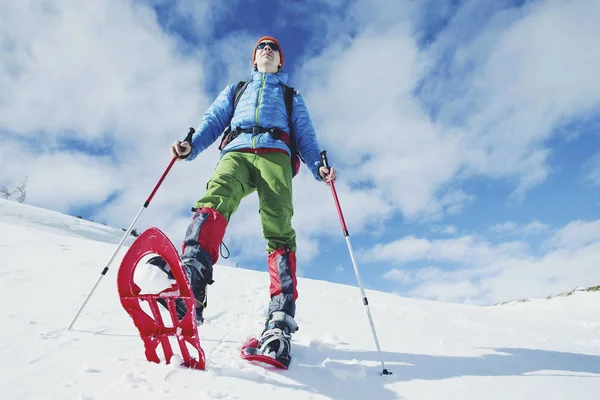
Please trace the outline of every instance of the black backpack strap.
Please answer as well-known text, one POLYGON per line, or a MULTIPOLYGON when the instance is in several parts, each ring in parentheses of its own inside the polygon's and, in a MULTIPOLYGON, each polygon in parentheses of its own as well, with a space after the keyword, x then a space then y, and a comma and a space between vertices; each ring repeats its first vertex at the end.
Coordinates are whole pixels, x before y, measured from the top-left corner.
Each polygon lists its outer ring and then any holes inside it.
MULTIPOLYGON (((233 104, 233 110, 232 119, 235 112, 236 108, 242 95, 248 86, 251 81, 241 81, 237 83, 235 90, 233 104)), ((223 137, 220 145, 218 150, 221 150, 234 139, 239 133, 239 132, 231 130, 231 125, 228 125, 224 131, 222 135, 223 137)))
MULTIPOLYGON (((239 81, 237 85, 234 97, 233 108, 233 112, 235 115, 235 111, 240 99, 250 82, 251 81, 239 81)), ((233 114, 232 117, 233 119, 233 114)))
POLYGON ((285 86, 284 84, 284 99, 286 107, 288 118, 290 125, 290 130, 293 130, 292 125, 292 116, 293 104, 294 96, 296 93, 295 89, 293 87, 285 86))
POLYGON ((304 161, 297 151, 295 138, 292 119, 292 116, 294 97, 298 92, 294 88, 284 85, 284 99, 288 116, 289 124, 290 128, 289 137, 289 146, 291 153, 293 159, 296 155, 303 161, 304 161))

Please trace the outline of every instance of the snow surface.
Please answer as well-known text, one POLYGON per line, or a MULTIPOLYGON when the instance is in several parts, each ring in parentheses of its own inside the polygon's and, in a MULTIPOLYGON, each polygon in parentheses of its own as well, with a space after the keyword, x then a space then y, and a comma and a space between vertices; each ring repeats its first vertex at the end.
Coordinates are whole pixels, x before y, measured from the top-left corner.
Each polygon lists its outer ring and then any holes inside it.
MULTIPOLYGON (((248 337, 261 332, 268 302, 268 273, 216 266, 215 283, 209 289, 206 323, 200 327, 201 342, 207 356, 207 371, 188 370, 177 364, 155 364, 145 361, 143 345, 130 319, 120 305, 116 288, 116 274, 124 248, 102 281, 71 332, 66 329, 114 251, 123 231, 31 206, 0 200, 0 348, 0 399, 370 399, 597 399, 600 387, 600 293, 577 292, 571 296, 486 307, 442 303, 404 298, 388 293, 366 291, 386 366, 394 375, 380 377, 381 366, 358 287, 299 278, 297 321, 300 327, 292 342, 294 359, 288 371, 268 370, 239 359, 239 348, 248 337)), ((139 279, 159 282, 161 278, 145 271, 139 279)))

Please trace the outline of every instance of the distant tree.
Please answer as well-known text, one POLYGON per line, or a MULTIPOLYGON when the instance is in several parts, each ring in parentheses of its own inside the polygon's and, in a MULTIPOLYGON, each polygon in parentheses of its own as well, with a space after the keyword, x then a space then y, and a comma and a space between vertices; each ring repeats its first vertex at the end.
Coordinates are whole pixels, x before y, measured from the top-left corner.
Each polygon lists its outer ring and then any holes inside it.
POLYGON ((23 181, 15 190, 11 192, 8 188, 4 186, 0 186, 0 195, 5 199, 14 199, 20 203, 24 203, 26 196, 26 190, 27 182, 28 178, 26 177, 23 181))
POLYGON ((18 185, 16 192, 20 195, 18 195, 17 200, 19 203, 23 203, 25 201, 26 197, 26 190, 27 182, 28 178, 26 177, 19 187, 18 185))

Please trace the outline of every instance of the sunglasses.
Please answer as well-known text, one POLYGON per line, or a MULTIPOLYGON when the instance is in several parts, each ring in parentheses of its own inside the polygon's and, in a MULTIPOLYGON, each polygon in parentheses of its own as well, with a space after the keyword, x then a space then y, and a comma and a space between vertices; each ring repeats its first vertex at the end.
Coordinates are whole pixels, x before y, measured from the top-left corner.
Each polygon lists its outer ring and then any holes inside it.
POLYGON ((256 47, 256 49, 263 49, 268 45, 272 51, 279 52, 279 47, 276 43, 272 42, 260 42, 256 47))

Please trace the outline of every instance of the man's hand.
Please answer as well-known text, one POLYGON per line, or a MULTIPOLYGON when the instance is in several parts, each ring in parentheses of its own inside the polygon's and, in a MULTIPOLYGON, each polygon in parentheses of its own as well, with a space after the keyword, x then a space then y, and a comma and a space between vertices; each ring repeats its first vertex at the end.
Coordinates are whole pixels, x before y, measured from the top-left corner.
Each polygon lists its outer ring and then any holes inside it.
POLYGON ((331 167, 331 170, 324 166, 319 167, 319 173, 321 177, 326 183, 333 182, 334 182, 336 178, 335 167, 331 167))
POLYGON ((177 141, 172 144, 170 150, 172 158, 173 157, 177 157, 179 161, 180 160, 184 159, 191 151, 191 147, 189 143, 187 142, 183 142, 177 141))

